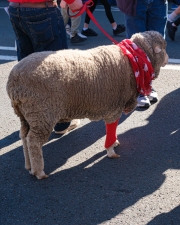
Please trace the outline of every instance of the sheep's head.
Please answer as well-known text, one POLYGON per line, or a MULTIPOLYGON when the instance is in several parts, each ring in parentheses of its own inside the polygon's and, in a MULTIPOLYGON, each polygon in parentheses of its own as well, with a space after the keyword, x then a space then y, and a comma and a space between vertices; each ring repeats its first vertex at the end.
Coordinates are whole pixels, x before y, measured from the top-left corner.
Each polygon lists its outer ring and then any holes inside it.
POLYGON ((151 61, 152 65, 154 69, 155 75, 155 79, 159 74, 160 70, 160 66, 161 67, 165 66, 168 62, 168 56, 166 52, 166 42, 163 37, 159 32, 153 31, 145 31, 147 32, 138 33, 134 34, 131 38, 131 42, 132 41, 143 50, 147 54, 151 61))

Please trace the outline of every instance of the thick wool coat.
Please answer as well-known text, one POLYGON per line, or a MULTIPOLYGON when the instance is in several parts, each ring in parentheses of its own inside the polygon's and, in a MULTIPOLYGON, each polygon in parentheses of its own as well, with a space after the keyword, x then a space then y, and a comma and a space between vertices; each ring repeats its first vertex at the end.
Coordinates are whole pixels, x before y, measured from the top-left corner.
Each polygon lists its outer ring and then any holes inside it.
MULTIPOLYGON (((43 164, 41 148, 43 144, 47 141, 55 125, 59 121, 71 121, 72 119, 85 118, 92 120, 99 120, 103 119, 106 123, 111 123, 117 120, 121 115, 123 111, 127 113, 133 110, 136 106, 136 100, 138 93, 136 87, 136 82, 132 68, 127 57, 123 55, 120 48, 114 44, 107 46, 102 46, 88 50, 62 50, 54 52, 48 51, 44 52, 34 53, 23 59, 14 67, 10 73, 7 85, 7 91, 16 114, 20 117, 21 123, 21 135, 26 163, 26 168, 32 170, 36 173, 43 170, 44 164, 43 164), (31 158, 39 158, 38 164, 31 158), (32 162, 29 162, 29 157, 32 162)), ((132 36, 131 40, 141 48, 147 54, 151 61, 156 75, 157 77, 161 67, 165 59, 166 51, 166 43, 162 36, 157 32, 150 31, 150 32, 139 33, 132 36), (153 51, 157 44, 162 51, 158 54, 153 51)))

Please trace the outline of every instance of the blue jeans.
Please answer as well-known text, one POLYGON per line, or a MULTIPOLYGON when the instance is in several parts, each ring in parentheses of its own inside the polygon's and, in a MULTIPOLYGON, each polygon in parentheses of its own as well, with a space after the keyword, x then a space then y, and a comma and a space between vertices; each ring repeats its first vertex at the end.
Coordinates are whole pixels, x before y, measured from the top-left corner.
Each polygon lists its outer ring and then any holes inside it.
POLYGON ((13 27, 16 36, 17 50, 18 61, 19 61, 30 54, 36 52, 47 51, 51 51, 49 50, 55 51, 68 48, 67 43, 66 33, 62 16, 59 8, 55 7, 50 7, 38 9, 38 8, 17 8, 9 6, 9 11, 11 23, 13 27))
POLYGON ((165 39, 165 33, 167 17, 168 9, 168 2, 163 0, 137 0, 136 12, 136 16, 130 16, 125 14, 126 30, 126 32, 127 38, 131 38, 132 35, 136 33, 141 32, 152 30, 157 31, 162 34, 165 39))
MULTIPOLYGON (((30 54, 35 52, 48 51, 55 51, 69 48, 68 47, 65 28, 63 18, 61 14, 60 9, 55 7, 50 7, 38 9, 39 8, 16 8, 10 6, 9 9, 10 18, 16 37, 17 51, 18 61, 19 61, 30 54)), ((57 131, 62 131, 69 127, 70 121, 66 123, 57 123, 55 127, 57 131)))

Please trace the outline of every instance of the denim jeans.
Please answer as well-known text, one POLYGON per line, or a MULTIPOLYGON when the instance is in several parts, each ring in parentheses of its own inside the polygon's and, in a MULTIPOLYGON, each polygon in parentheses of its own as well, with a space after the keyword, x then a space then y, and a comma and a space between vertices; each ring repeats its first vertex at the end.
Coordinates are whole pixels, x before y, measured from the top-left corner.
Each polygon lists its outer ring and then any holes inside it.
POLYGON ((136 16, 130 16, 125 14, 126 30, 126 32, 127 38, 131 38, 132 35, 136 33, 141 32, 152 30, 157 31, 162 34, 165 39, 165 33, 167 17, 168 9, 168 2, 164 0, 137 0, 136 12, 136 16))
MULTIPOLYGON (((40 9, 36 8, 15 8, 10 6, 9 9, 10 18, 16 37, 17 51, 18 61, 19 61, 30 54, 35 52, 48 51, 55 51, 64 49, 68 49, 67 42, 66 33, 63 19, 59 8, 53 7, 49 7, 40 9)), ((65 123, 57 123, 55 128, 59 131, 62 131, 68 128, 71 122, 65 123)))
POLYGON ((17 7, 17 8, 9 6, 9 10, 10 18, 16 37, 17 51, 18 61, 19 61, 30 54, 36 52, 47 51, 51 51, 49 50, 55 51, 68 48, 67 43, 66 33, 62 16, 59 8, 55 7, 50 7, 38 9, 39 8, 21 8, 17 7))

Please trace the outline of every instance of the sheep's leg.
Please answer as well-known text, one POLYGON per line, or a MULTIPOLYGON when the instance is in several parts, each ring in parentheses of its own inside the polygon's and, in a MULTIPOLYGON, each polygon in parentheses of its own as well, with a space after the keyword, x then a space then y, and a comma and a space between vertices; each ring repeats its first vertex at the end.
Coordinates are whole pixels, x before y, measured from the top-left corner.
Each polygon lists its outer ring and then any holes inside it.
POLYGON ((106 134, 105 147, 107 151, 107 156, 110 158, 118 158, 121 156, 117 154, 116 154, 114 150, 114 147, 116 147, 120 144, 117 138, 116 131, 119 119, 114 122, 115 123, 106 124, 106 134))
POLYGON ((34 175, 39 179, 43 179, 49 177, 45 174, 44 169, 44 161, 43 157, 42 148, 43 144, 47 141, 50 134, 50 131, 48 134, 44 135, 41 131, 36 129, 36 132, 29 131, 27 138, 27 143, 30 160, 31 165, 31 169, 30 173, 33 175, 34 175))
POLYGON ((30 171, 31 167, 29 156, 27 144, 27 135, 29 131, 29 127, 28 123, 24 120, 21 120, 21 122, 20 135, 19 135, 22 141, 23 145, 23 149, 25 161, 25 167, 28 171, 29 169, 30 171))

